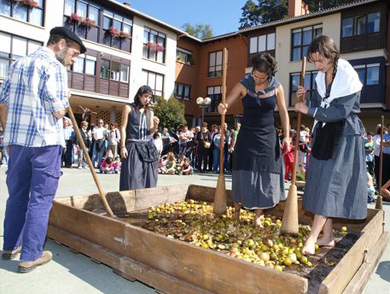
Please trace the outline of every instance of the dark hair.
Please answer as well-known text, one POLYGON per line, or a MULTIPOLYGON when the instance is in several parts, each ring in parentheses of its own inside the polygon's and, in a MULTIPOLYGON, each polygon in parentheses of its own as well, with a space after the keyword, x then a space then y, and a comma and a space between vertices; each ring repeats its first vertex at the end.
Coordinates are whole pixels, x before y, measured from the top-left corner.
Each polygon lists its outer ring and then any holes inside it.
MULTIPOLYGON (((147 93, 153 96, 153 92, 150 86, 144 85, 143 84, 138 90, 134 98, 134 102, 135 106, 140 107, 142 107, 140 103, 140 97, 146 93, 147 93)), ((144 106, 147 107, 147 105, 144 106)))
POLYGON ((153 139, 156 139, 160 137, 160 135, 158 131, 156 131, 153 135, 153 139))
POLYGON ((111 157, 107 157, 105 160, 105 161, 107 164, 111 164, 113 162, 113 158, 111 157))
POLYGON ((117 128, 117 124, 115 123, 111 123, 111 126, 117 128))
POLYGON ((318 53, 325 57, 325 58, 330 59, 336 64, 340 56, 340 53, 334 40, 331 38, 325 35, 321 35, 317 37, 311 42, 311 43, 308 48, 307 54, 307 58, 309 62, 312 62, 311 58, 311 54, 318 53))
POLYGON ((64 39, 66 42, 67 47, 70 47, 76 43, 68 39, 61 35, 55 34, 52 35, 51 34, 48 40, 47 45, 52 45, 56 44, 62 39, 64 39))
MULTIPOLYGON (((340 57, 340 53, 334 40, 331 38, 325 35, 321 35, 317 37, 316 37, 311 43, 308 48, 307 54, 307 58, 309 62, 312 62, 311 55, 311 54, 318 53, 325 57, 325 58, 330 59, 333 61, 333 67, 332 80, 329 86, 331 88, 334 79, 337 72, 337 67, 338 61, 340 57)), ((329 96, 328 94, 326 98, 329 96)))
POLYGON ((382 127, 379 127, 376 132, 376 134, 380 135, 382 132, 382 127))
POLYGON ((252 56, 251 63, 253 67, 254 68, 252 69, 260 72, 265 73, 269 76, 274 76, 277 71, 277 63, 273 56, 271 55, 267 52, 261 52, 261 53, 253 57, 252 56))

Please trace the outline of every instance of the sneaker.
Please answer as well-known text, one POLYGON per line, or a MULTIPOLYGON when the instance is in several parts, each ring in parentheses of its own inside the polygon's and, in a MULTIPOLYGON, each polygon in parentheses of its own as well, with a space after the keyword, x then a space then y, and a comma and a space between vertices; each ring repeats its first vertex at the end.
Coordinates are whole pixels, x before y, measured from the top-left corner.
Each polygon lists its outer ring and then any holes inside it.
POLYGON ((15 259, 17 255, 21 252, 22 247, 20 245, 19 247, 13 250, 4 250, 2 254, 2 259, 4 260, 8 260, 15 259))
POLYGON ((18 267, 18 272, 21 273, 28 273, 35 269, 37 267, 45 264, 52 260, 52 253, 49 251, 43 251, 43 252, 41 257, 34 261, 20 261, 18 267))

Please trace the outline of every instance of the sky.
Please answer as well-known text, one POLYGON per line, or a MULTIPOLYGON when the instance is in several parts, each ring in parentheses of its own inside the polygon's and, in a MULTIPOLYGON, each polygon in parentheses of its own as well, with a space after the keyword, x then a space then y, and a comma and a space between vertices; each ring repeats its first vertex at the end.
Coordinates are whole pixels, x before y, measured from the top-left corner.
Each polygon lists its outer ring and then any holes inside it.
POLYGON ((239 22, 242 12, 241 8, 245 5, 246 0, 192 0, 190 1, 182 0, 118 0, 121 2, 129 2, 133 8, 152 17, 156 18, 179 29, 183 29, 182 27, 185 23, 189 23, 192 25, 200 24, 204 25, 209 24, 211 27, 213 32, 213 36, 216 36, 237 31, 239 26, 239 22))

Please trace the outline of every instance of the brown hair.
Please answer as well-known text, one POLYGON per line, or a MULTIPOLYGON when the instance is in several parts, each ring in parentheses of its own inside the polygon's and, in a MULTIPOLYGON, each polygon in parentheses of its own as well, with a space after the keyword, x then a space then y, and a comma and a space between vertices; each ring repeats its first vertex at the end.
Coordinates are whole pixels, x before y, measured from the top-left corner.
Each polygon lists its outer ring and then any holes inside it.
POLYGON ((274 76, 277 71, 277 63, 273 56, 271 55, 267 52, 262 52, 257 55, 253 57, 252 56, 251 62, 253 69, 262 73, 266 73, 269 77, 274 76))

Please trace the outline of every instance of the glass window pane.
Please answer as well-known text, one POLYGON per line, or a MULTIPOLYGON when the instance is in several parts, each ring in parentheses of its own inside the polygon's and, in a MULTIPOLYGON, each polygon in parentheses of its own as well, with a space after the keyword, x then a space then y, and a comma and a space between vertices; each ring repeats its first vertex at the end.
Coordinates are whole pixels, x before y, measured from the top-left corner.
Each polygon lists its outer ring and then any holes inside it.
POLYGON ((258 41, 258 52, 261 52, 266 50, 266 35, 262 35, 264 36, 259 36, 258 41))
POLYGON ((79 73, 84 73, 84 67, 85 57, 83 55, 79 55, 76 60, 75 64, 73 66, 73 71, 79 73))
POLYGON ((14 9, 13 12, 13 17, 19 20, 26 21, 27 21, 27 6, 23 4, 19 4, 15 3, 14 9))
POLYGON ((298 48, 294 48, 292 54, 292 61, 302 60, 301 59, 301 49, 299 46, 298 48))
POLYGON ((75 0, 65 0, 64 13, 65 15, 69 16, 73 13, 75 12, 75 0))
POLYGON ((90 5, 89 8, 89 17, 88 15, 89 19, 90 19, 95 21, 96 25, 99 25, 99 9, 90 5))
POLYGON ((184 91, 184 97, 186 98, 190 98, 190 86, 186 85, 188 86, 185 86, 184 91))
POLYGON ((4 78, 7 77, 9 69, 9 61, 8 59, 4 59, 0 58, 0 77, 4 78))
POLYGON ((322 28, 318 28, 314 29, 314 37, 316 37, 322 34, 322 28))
POLYGON ((271 33, 273 34, 268 34, 267 37, 267 50, 274 50, 275 48, 275 33, 271 33))
POLYGON ((181 84, 177 84, 177 97, 179 98, 183 98, 183 85, 181 84))
POLYGON ((155 89, 158 91, 163 92, 163 75, 156 75, 156 85, 155 89))
POLYGON ((10 16, 11 14, 11 1, 7 0, 0 0, 0 14, 4 14, 10 16))
POLYGON ((129 67, 126 65, 121 64, 121 70, 120 68, 121 73, 121 77, 120 81, 123 82, 127 83, 128 81, 128 75, 129 67))
POLYGON ((312 30, 305 30, 303 33, 303 45, 309 45, 311 43, 312 39, 312 30))
POLYGON ((156 61, 162 63, 164 62, 164 52, 162 51, 158 51, 157 53, 156 51, 157 57, 156 61))
POLYGON ((100 73, 100 77, 105 78, 109 79, 108 78, 110 77, 109 70, 110 62, 107 60, 102 59, 100 73))
POLYGON ((85 73, 91 75, 96 75, 96 58, 94 59, 88 56, 86 60, 86 62, 85 73))
POLYGON ((379 83, 379 66, 374 66, 376 67, 367 67, 367 85, 378 85, 379 83))
POLYGON ((111 26, 112 20, 112 19, 106 16, 104 16, 103 19, 103 29, 107 30, 111 26))
POLYGON ((113 26, 119 31, 123 30, 122 29, 122 23, 119 21, 114 19, 113 26))
POLYGON ((2 56, 9 57, 9 56, 11 52, 11 35, 2 33, 0 31, 0 56, 2 56))
POLYGON ((210 53, 209 58, 209 66, 212 67, 210 66, 215 66, 215 57, 216 53, 214 52, 215 53, 210 53))
POLYGON ((43 10, 35 8, 30 11, 29 22, 36 25, 42 26, 43 24, 43 10))
POLYGON ((356 23, 356 35, 366 34, 364 33, 366 33, 366 18, 365 16, 363 17, 357 18, 356 23))
POLYGON ((347 18, 342 20, 342 37, 348 37, 352 36, 353 23, 353 19, 351 18, 347 18))
POLYGON ((301 32, 298 32, 294 33, 293 31, 293 46, 300 46, 301 44, 301 32))
POLYGON ((111 77, 110 75, 111 80, 119 81, 120 75, 120 63, 116 62, 112 62, 111 65, 111 77))
POLYGON ((216 65, 222 65, 222 51, 220 51, 215 54, 217 54, 216 57, 216 65))
POLYGON ((298 87, 300 84, 300 74, 295 74, 291 76, 291 88, 292 92, 296 92, 298 88, 298 87))
POLYGON ((78 16, 83 18, 87 17, 87 4, 83 2, 78 1, 77 4, 77 14, 78 16))
POLYGON ((13 37, 12 40, 12 58, 15 60, 20 58, 26 56, 27 50, 27 40, 22 38, 17 37, 13 37))
POLYGON ((251 38, 250 39, 250 53, 254 53, 258 52, 257 49, 257 37, 253 37, 251 38))
POLYGON ((40 42, 30 41, 28 43, 28 50, 27 54, 30 54, 38 49, 42 44, 40 42))
POLYGON ((365 68, 355 68, 355 69, 358 74, 360 80, 363 85, 365 85, 365 68))
POLYGON ((127 24, 123 24, 123 32, 124 32, 130 35, 131 33, 131 26, 127 24))
POLYGON ((302 49, 302 56, 307 56, 307 54, 309 46, 303 46, 302 49))
POLYGON ((368 33, 370 33, 379 32, 380 20, 380 13, 378 12, 376 13, 374 13, 368 14, 368 33))
POLYGON ((156 75, 154 73, 150 72, 149 71, 148 78, 148 85, 153 89, 155 89, 156 81, 156 75))

